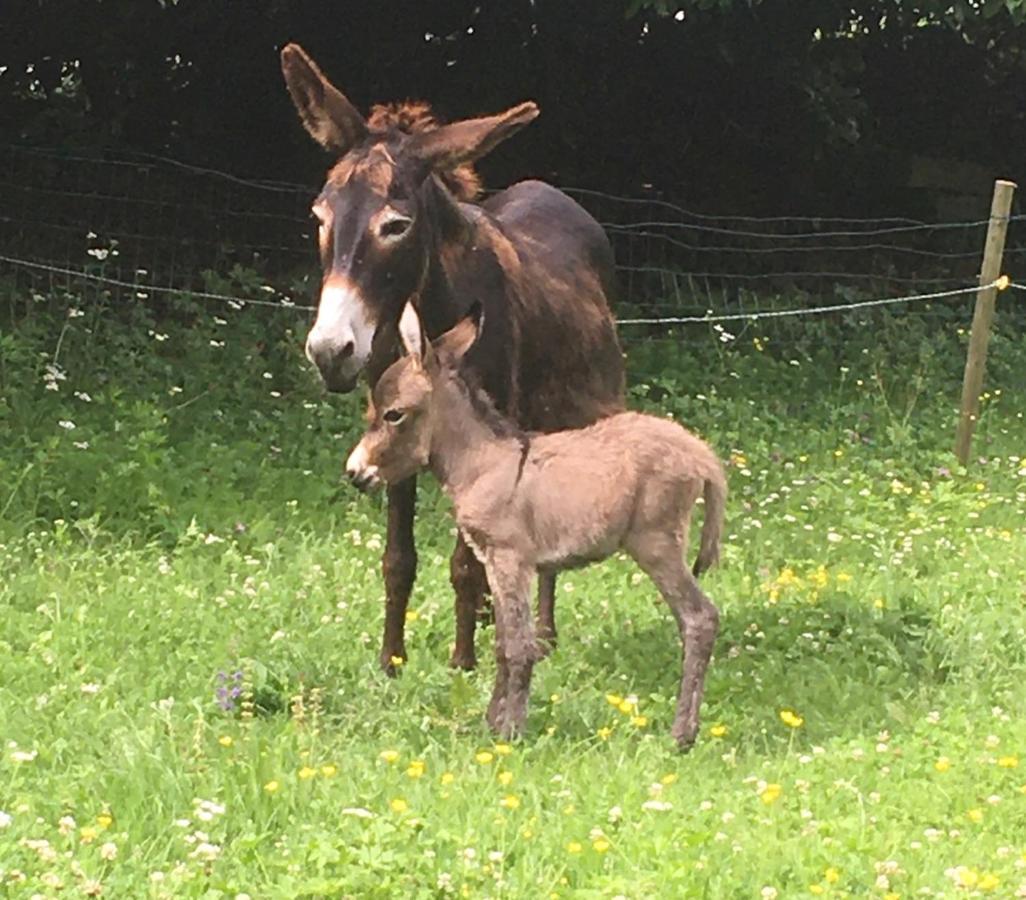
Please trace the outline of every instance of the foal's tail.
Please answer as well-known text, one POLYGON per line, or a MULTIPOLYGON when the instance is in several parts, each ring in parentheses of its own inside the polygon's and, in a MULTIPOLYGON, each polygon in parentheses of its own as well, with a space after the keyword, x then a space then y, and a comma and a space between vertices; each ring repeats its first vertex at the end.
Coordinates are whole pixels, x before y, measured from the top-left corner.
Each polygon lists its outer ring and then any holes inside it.
POLYGON ((704 483, 705 510, 699 550, 692 572, 697 577, 717 563, 720 555, 721 538, 724 522, 725 504, 727 492, 726 480, 721 467, 717 464, 714 470, 704 483))

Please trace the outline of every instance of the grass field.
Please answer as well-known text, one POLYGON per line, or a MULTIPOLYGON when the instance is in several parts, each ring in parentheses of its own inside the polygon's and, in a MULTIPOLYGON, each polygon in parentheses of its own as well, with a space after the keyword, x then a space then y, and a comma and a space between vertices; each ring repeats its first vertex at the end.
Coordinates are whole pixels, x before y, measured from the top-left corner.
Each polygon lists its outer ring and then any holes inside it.
POLYGON ((976 463, 960 471, 949 454, 966 337, 951 320, 879 315, 781 332, 750 330, 729 345, 702 331, 630 349, 633 404, 672 413, 707 437, 732 464, 725 561, 705 581, 724 623, 708 681, 702 736, 690 755, 678 756, 668 735, 680 662, 675 629, 652 587, 623 559, 562 577, 558 593, 559 651, 536 670, 528 737, 512 745, 495 744, 482 721, 493 672, 490 627, 479 635, 480 672, 456 675, 445 667, 453 632, 447 558, 454 536, 444 500, 426 483, 417 526, 421 565, 408 619, 410 658, 395 681, 380 674, 382 498, 362 498, 338 481, 360 424, 360 398, 324 398, 297 350, 305 325, 289 313, 201 308, 183 299, 162 313, 12 294, 6 298, 0 347, 0 889, 11 897, 306 897, 713 898, 1026 896, 1026 382, 1026 351, 1015 327, 995 335, 976 463))

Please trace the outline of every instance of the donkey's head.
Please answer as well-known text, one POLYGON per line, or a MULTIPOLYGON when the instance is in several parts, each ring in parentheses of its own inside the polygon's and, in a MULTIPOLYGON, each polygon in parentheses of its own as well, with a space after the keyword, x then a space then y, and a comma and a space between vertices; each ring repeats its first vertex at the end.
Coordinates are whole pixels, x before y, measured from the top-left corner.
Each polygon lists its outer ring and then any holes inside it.
POLYGON ((424 103, 375 108, 366 120, 297 44, 288 44, 281 53, 285 82, 303 123, 316 141, 339 157, 312 209, 320 223, 319 241, 323 278, 316 320, 307 340, 306 351, 330 391, 349 392, 370 357, 374 337, 380 325, 398 320, 405 302, 420 288, 427 274, 431 249, 425 205, 429 197, 422 188, 428 179, 443 183, 462 199, 471 199, 477 188, 471 164, 538 115, 537 105, 529 101, 498 115, 439 126, 424 103))
POLYGON ((400 319, 399 332, 405 354, 384 372, 372 390, 367 412, 368 427, 360 442, 350 455, 346 466, 347 476, 362 490, 372 489, 382 481, 389 484, 400 482, 428 465, 435 422, 440 412, 438 408, 438 379, 457 371, 464 356, 477 340, 482 324, 480 306, 476 304, 471 313, 432 343, 427 342, 419 317, 411 302, 407 302, 400 319))

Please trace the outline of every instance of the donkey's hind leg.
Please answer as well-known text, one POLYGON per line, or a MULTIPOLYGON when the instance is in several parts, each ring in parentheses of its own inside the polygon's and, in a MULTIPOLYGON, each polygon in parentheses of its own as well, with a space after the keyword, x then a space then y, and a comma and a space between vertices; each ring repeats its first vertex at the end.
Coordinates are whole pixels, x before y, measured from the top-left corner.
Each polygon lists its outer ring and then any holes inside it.
POLYGON ((673 613, 681 632, 684 654, 683 668, 676 714, 671 733, 681 750, 688 750, 696 739, 699 728, 699 711, 704 691, 704 681, 719 626, 719 612, 702 590, 684 563, 682 541, 663 533, 633 536, 627 550, 654 582, 673 613))
POLYGON ((547 657, 555 648, 557 641, 557 634, 554 616, 556 575, 551 573, 538 572, 538 583, 537 638, 539 650, 543 657, 547 657))
POLYGON ((455 609, 456 627, 455 644, 450 660, 451 667, 470 671, 476 667, 475 634, 478 612, 488 586, 484 568, 460 533, 450 563, 450 576, 455 595, 455 609))

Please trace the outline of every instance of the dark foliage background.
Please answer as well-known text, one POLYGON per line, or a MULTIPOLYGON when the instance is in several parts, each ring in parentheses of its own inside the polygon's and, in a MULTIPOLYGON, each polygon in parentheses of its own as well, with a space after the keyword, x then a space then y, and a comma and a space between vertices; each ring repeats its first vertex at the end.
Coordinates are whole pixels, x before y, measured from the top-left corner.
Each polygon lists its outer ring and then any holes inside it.
POLYGON ((488 182, 496 186, 527 175, 632 194, 646 189, 715 212, 946 215, 971 195, 976 214, 994 176, 1020 175, 1026 153, 1026 4, 1021 0, 964 0, 914 3, 903 0, 686 0, 502 0, 247 0, 6 0, 0 9, 0 133, 11 143, 149 151, 249 176, 317 183, 326 162, 300 129, 281 80, 276 51, 288 40, 300 41, 359 107, 381 100, 423 96, 451 117, 495 111, 528 97, 540 102, 543 117, 482 165, 488 182))

